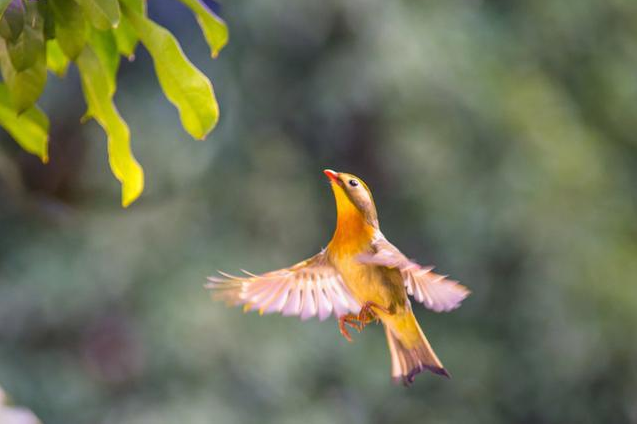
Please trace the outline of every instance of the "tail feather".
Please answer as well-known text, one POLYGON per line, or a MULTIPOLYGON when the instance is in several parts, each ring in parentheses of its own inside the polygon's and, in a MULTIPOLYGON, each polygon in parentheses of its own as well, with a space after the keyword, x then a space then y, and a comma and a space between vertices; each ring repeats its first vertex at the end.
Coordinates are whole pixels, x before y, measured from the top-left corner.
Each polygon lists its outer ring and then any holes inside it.
POLYGON ((412 314, 408 314, 412 316, 405 318, 411 321, 408 326, 400 331, 394 331, 388 325, 384 325, 391 357, 392 369, 391 371, 392 379, 395 383, 402 383, 407 386, 414 382, 416 375, 425 370, 450 378, 449 374, 445 369, 430 345, 424 334, 418 325, 412 314), (409 331, 412 334, 404 334, 405 330, 409 331))

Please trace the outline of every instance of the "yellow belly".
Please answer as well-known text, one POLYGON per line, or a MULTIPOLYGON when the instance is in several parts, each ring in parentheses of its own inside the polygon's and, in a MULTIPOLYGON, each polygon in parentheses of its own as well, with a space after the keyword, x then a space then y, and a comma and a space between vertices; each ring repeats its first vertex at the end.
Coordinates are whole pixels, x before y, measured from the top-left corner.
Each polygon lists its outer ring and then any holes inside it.
MULTIPOLYGON (((339 272, 353 297, 362 305, 368 302, 373 302, 389 310, 393 313, 404 310, 406 301, 406 292, 399 271, 373 265, 361 263, 357 258, 360 253, 372 253, 372 241, 376 235, 377 228, 369 224, 359 210, 347 200, 346 196, 340 190, 336 190, 338 215, 337 226, 333 237, 327 247, 328 255, 331 262, 339 272)), ((382 319, 385 314, 381 314, 377 307, 374 311, 382 319)))
MULTIPOLYGON (((395 312, 403 309, 406 297, 402 284, 402 280, 398 281, 394 281, 393 271, 373 265, 363 264, 356 260, 355 256, 345 255, 347 256, 335 256, 331 258, 334 265, 342 276, 344 283, 357 301, 361 304, 371 301, 386 308, 395 312)), ((385 314, 378 313, 381 318, 385 314)))

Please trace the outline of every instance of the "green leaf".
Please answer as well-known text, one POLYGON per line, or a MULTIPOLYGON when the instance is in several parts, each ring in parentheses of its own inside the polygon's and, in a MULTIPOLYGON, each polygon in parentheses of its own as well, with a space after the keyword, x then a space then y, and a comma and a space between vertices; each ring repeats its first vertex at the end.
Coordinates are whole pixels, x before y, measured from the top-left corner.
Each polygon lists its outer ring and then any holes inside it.
POLYGON ((103 30, 107 30, 118 26, 120 19, 120 8, 117 0, 77 0, 81 6, 92 25, 98 29, 103 30))
POLYGON ((119 0, 121 7, 126 6, 133 11, 144 16, 147 16, 147 13, 146 0, 119 0))
POLYGON ((22 71, 28 68, 34 64, 36 60, 40 50, 43 46, 43 35, 40 31, 39 35, 34 29, 29 26, 25 26, 21 34, 15 42, 7 41, 7 48, 9 56, 14 68, 17 71, 22 71))
POLYGON ((124 17, 122 17, 118 26, 118 27, 112 30, 113 34, 115 37, 117 48, 120 54, 124 55, 130 61, 134 59, 134 52, 138 43, 139 39, 134 29, 128 20, 124 17))
POLYGON ((202 0, 179 0, 191 9, 195 15, 198 22, 211 49, 211 55, 214 59, 217 57, 221 49, 227 44, 229 35, 227 26, 224 21, 208 8, 202 0))
POLYGON ((55 20, 52 9, 50 4, 50 0, 45 0, 43 1, 38 1, 38 9, 41 16, 44 22, 43 33, 44 31, 44 39, 48 41, 49 40, 55 38, 55 20))
POLYGON ((86 46, 82 53, 77 57, 77 63, 80 73, 84 95, 90 110, 97 121, 107 134, 109 161, 112 172, 122 185, 122 204, 125 208, 140 196, 144 186, 144 177, 142 168, 133 156, 130 145, 130 134, 128 126, 119 114, 112 100, 113 94, 107 84, 102 83, 108 78, 107 71, 97 55, 90 46, 86 46))
POLYGON ((108 85, 110 95, 113 96, 116 89, 116 76, 120 61, 120 57, 115 38, 111 31, 103 31, 92 29, 90 33, 90 42, 92 49, 97 56, 105 70, 107 77, 105 81, 108 85))
POLYGON ((7 40, 16 41, 22 32, 24 25, 24 5, 21 0, 13 0, 6 6, 1 20, 0 21, 0 36, 7 40))
POLYGON ((73 0, 49 0, 56 22, 56 37, 62 50, 69 59, 74 60, 81 52, 86 42, 87 36, 87 26, 86 19, 79 5, 73 0))
POLYGON ((19 116, 11 104, 9 90, 5 84, 0 83, 0 124, 20 145, 25 150, 30 153, 37 155, 44 163, 48 163, 48 137, 49 121, 45 114, 37 107, 31 107, 19 116))
POLYGON ((203 139, 214 127, 218 121, 219 111, 212 86, 208 78, 187 59, 177 41, 170 32, 130 8, 127 0, 122 3, 125 16, 129 19, 141 41, 147 49, 152 57, 159 82, 168 100, 177 107, 183 127, 192 136, 197 139, 203 139))
POLYGON ((66 73, 69 63, 69 59, 65 55, 60 46, 57 39, 47 40, 46 47, 46 58, 47 68, 54 72, 58 77, 62 78, 66 73))
MULTIPOLYGON (((100 61, 106 75, 104 81, 107 86, 109 95, 112 97, 115 93, 116 89, 116 79, 117 71, 119 66, 120 58, 114 36, 111 31, 102 31, 91 28, 89 41, 93 51, 100 61)), ((81 122, 85 122, 94 116, 89 104, 85 113, 81 118, 81 122)))
POLYGON ((0 70, 9 90, 12 103, 16 110, 21 113, 30 108, 37 100, 41 94, 46 83, 46 60, 44 48, 37 56, 35 63, 30 67, 22 71, 18 71, 14 69, 8 54, 6 44, 7 40, 0 40, 0 70))
MULTIPOLYGON (((118 27, 112 30, 115 36, 119 52, 123 55, 127 57, 129 61, 134 60, 134 52, 137 46, 139 39, 135 30, 128 19, 124 16, 122 16, 118 27)), ((127 6, 134 11, 146 17, 146 2, 143 0, 127 0, 127 6)), ((120 4, 124 1, 120 0, 120 4)))
POLYGON ((0 18, 4 16, 5 11, 9 5, 12 1, 13 0, 0 0, 0 18))
POLYGON ((13 66, 16 71, 23 71, 32 66, 36 61, 39 55, 44 55, 44 38, 43 29, 44 21, 38 10, 38 3, 34 1, 27 1, 25 9, 25 24, 22 31, 16 40, 7 40, 7 49, 13 66))

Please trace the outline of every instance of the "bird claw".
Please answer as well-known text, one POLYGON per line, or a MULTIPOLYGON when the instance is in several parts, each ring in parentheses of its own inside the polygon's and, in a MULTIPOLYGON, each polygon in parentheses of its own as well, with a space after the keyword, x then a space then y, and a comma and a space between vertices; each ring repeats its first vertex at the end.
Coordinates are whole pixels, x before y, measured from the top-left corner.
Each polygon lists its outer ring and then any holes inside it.
POLYGON ((358 317, 352 314, 348 314, 340 317, 338 322, 339 328, 341 334, 347 341, 351 342, 353 341, 347 329, 346 324, 353 328, 357 330, 358 332, 362 331, 363 326, 361 326, 361 323, 356 323, 358 317))
POLYGON ((363 327, 369 323, 373 321, 379 322, 379 318, 377 314, 371 308, 376 308, 385 313, 391 314, 390 310, 372 301, 367 301, 362 305, 358 315, 357 319, 363 327))
POLYGON ((347 341, 352 342, 352 339, 345 325, 347 325, 355 329, 360 333, 370 322, 374 321, 378 323, 380 320, 377 314, 371 308, 375 308, 386 313, 391 314, 391 312, 386 308, 372 301, 367 301, 362 305, 358 315, 350 314, 344 315, 339 318, 338 322, 340 333, 347 341))
POLYGON ((353 340, 349 333, 345 327, 340 327, 339 329, 342 336, 349 342, 353 342, 353 340))

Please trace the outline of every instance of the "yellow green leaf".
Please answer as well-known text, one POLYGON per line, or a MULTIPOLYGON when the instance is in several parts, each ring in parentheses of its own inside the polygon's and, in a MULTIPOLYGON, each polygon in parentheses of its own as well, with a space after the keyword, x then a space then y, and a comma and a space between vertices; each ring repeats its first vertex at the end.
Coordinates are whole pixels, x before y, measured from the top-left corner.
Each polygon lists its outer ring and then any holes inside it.
POLYGON ((227 26, 224 21, 208 8, 204 2, 200 0, 179 0, 190 8, 195 15, 196 19, 200 26, 203 32, 207 42, 211 50, 211 56, 216 59, 221 49, 227 44, 229 35, 227 26))
POLYGON ((81 6, 92 25, 98 29, 103 30, 107 30, 118 26, 120 19, 120 8, 117 0, 77 0, 81 6))
POLYGON ((48 137, 49 121, 45 114, 38 108, 34 106, 28 109, 19 115, 12 105, 10 99, 9 90, 5 84, 0 83, 0 124, 16 141, 23 149, 30 153, 37 155, 44 163, 48 163, 48 137))
POLYGON ((25 22, 25 10, 24 5, 21 0, 14 0, 3 6, 4 8, 0 22, 0 36, 10 41, 16 41, 22 32, 25 22))
POLYGON ((13 0, 0 0, 0 18, 3 16, 5 11, 9 5, 12 1, 13 0))
POLYGON ((36 62, 38 55, 44 55, 44 36, 43 29, 44 21, 38 10, 38 3, 34 1, 28 1, 24 3, 24 24, 23 29, 16 39, 8 39, 6 43, 8 53, 14 69, 19 72, 25 70, 30 67, 36 62))
POLYGON ((144 184, 144 175, 141 167, 132 154, 130 143, 130 132, 126 123, 119 114, 112 100, 113 94, 107 84, 102 84, 108 77, 108 72, 101 61, 91 47, 87 45, 77 59, 77 64, 79 69, 85 98, 92 115, 107 134, 109 161, 112 172, 122 185, 122 205, 126 207, 139 197, 143 190, 144 184))
POLYGON ((44 50, 37 54, 36 61, 31 67, 19 72, 14 69, 11 61, 8 55, 6 44, 7 40, 0 40, 0 70, 4 80, 9 90, 12 103, 16 110, 20 113, 30 108, 38 99, 42 92, 46 83, 46 56, 44 50))
POLYGON ((182 125, 189 134, 197 139, 203 139, 214 127, 218 121, 219 111, 212 85, 207 77, 192 64, 186 57, 177 41, 169 31, 148 19, 130 7, 128 1, 122 2, 124 14, 131 23, 140 39, 152 57, 159 82, 168 100, 175 105, 179 112, 182 125))
POLYGON ((45 41, 55 38, 55 18, 49 1, 37 1, 38 9, 41 16, 44 22, 43 27, 43 33, 45 41))
POLYGON ((119 0, 122 7, 125 5, 126 6, 133 11, 140 14, 144 16, 147 16, 147 8, 146 1, 148 0, 119 0))
MULTIPOLYGON (((116 76, 119 65, 120 59, 113 33, 110 31, 102 31, 91 27, 89 40, 94 52, 100 61, 106 73, 106 77, 104 80, 107 85, 109 95, 114 96, 116 89, 116 76)), ((85 113, 80 120, 83 124, 91 119, 93 115, 89 104, 85 113)))
POLYGON ((134 52, 138 43, 139 39, 134 29, 128 20, 123 16, 120 20, 118 27, 112 30, 119 53, 125 56, 130 60, 134 60, 134 52))
POLYGON ((56 23, 55 34, 61 48, 68 58, 74 60, 81 52, 86 42, 87 36, 87 23, 81 8, 74 0, 48 0, 54 15, 56 23))
POLYGON ((17 71, 22 71, 33 65, 35 62, 40 49, 42 48, 43 40, 43 36, 41 32, 39 38, 35 30, 26 24, 24 29, 16 41, 8 41, 6 42, 8 54, 14 69, 17 71))
POLYGON ((60 46, 57 39, 52 39, 47 41, 46 46, 46 56, 47 68, 54 72, 58 77, 62 78, 66 73, 69 63, 69 59, 65 55, 60 46))
POLYGON ((90 36, 90 42, 92 49, 97 56, 105 70, 107 77, 105 81, 109 86, 109 92, 112 97, 114 95, 116 88, 116 78, 118 67, 119 69, 120 57, 115 38, 111 31, 103 31, 95 29, 91 29, 90 36))

